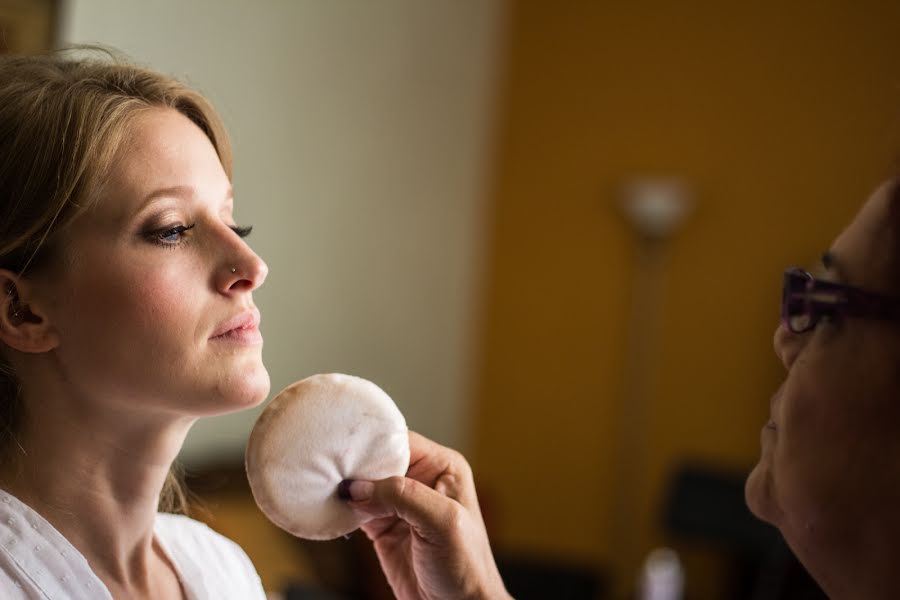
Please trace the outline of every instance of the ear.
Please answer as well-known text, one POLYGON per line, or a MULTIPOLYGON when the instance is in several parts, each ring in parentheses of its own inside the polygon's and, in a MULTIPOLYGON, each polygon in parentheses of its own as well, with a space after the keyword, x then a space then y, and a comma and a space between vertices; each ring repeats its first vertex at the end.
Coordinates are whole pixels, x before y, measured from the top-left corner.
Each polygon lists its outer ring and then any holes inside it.
POLYGON ((34 292, 34 285, 25 278, 6 269, 0 269, 0 341, 13 349, 26 353, 40 353, 47 352, 58 346, 58 335, 45 314, 35 304, 28 302, 34 292))

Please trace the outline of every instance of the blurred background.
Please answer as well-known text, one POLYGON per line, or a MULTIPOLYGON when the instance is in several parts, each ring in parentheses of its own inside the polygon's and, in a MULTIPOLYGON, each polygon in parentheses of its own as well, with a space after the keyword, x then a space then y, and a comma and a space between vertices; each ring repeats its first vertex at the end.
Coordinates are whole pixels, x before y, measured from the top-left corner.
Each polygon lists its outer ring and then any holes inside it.
MULTIPOLYGON (((891 1, 635 2, 460 0, 192 0, 0 0, 0 52, 38 52, 72 43, 102 43, 122 50, 136 61, 185 79, 215 102, 234 140, 237 220, 255 227, 250 243, 270 264, 270 278, 256 294, 274 392, 311 373, 337 371, 371 378, 395 398, 411 428, 464 452, 472 463, 493 545, 509 589, 519 598, 647 598, 647 572, 682 588, 684 599, 820 597, 771 528, 756 522, 743 506, 742 482, 758 456, 759 434, 783 372, 771 349, 783 267, 813 263, 877 184, 897 172, 900 143, 900 4, 891 1)), ((390 598, 364 535, 319 544, 296 541, 267 523, 249 497, 242 467, 243 448, 259 409, 200 422, 181 456, 196 500, 194 515, 241 543, 275 598, 390 598)))

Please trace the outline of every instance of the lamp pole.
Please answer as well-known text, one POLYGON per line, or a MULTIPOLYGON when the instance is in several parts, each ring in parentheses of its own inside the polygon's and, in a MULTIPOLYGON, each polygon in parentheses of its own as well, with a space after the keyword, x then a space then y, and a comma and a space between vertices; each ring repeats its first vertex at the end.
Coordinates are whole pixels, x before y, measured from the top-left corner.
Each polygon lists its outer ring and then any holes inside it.
POLYGON ((617 597, 631 596, 638 576, 640 562, 650 549, 642 547, 650 526, 638 511, 645 501, 647 471, 649 467, 647 440, 657 377, 662 323, 662 310, 670 241, 692 210, 692 202, 684 182, 676 178, 647 178, 632 179, 624 186, 620 201, 621 210, 636 234, 636 246, 627 332, 625 365, 615 450, 615 492, 611 533, 623 577, 619 582, 620 592, 617 597))

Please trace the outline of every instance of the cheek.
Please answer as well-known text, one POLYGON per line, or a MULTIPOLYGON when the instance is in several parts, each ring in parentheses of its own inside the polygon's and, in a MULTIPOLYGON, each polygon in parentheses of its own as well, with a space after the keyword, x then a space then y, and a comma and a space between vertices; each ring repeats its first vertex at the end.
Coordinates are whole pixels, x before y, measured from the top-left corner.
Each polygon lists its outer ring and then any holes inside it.
POLYGON ((84 274, 72 285, 71 296, 64 322, 69 328, 72 337, 85 347, 93 347, 102 354, 122 352, 123 348, 140 349, 148 360, 168 347, 166 355, 171 355, 172 348, 196 339, 198 322, 197 313, 203 309, 197 299, 197 294, 189 292, 188 283, 198 280, 171 265, 143 268, 111 262, 108 267, 84 274))
POLYGON ((176 339, 193 334, 197 325, 196 313, 203 307, 198 305, 197 293, 190 294, 188 284, 192 279, 164 270, 158 270, 144 274, 125 285, 117 286, 111 295, 112 302, 108 309, 122 316, 123 320, 129 320, 135 329, 146 332, 146 338, 176 339))
POLYGON ((869 402, 852 371, 852 363, 844 362, 844 369, 824 370, 795 365, 786 384, 776 419, 779 425, 777 441, 772 450, 773 480, 785 513, 803 521, 834 521, 836 511, 846 511, 847 506, 868 482, 870 462, 864 459, 868 448, 878 444, 880 436, 873 430, 869 402))
POLYGON ((842 445, 842 439, 847 433, 847 400, 842 390, 819 378, 797 369, 790 376, 785 386, 776 418, 778 425, 778 441, 776 459, 784 465, 795 465, 797 470, 815 470, 820 461, 817 457, 837 446, 842 445))

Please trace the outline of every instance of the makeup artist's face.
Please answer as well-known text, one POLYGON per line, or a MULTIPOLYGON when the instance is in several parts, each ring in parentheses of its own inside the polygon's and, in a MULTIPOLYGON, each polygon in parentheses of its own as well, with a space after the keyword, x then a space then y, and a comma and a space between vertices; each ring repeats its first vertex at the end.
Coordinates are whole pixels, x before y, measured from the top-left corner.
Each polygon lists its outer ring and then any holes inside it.
MULTIPOLYGON (((787 372, 785 381, 771 401, 771 422, 762 430, 762 455, 747 483, 745 495, 753 513, 777 526, 797 552, 809 552, 847 537, 860 523, 893 513, 900 498, 900 347, 897 324, 861 318, 836 318, 820 321, 812 331, 795 335, 781 326, 775 331, 774 348, 787 372)), ((877 190, 829 249, 832 265, 821 274, 823 279, 831 279, 877 293, 896 294, 892 273, 893 232, 889 207, 896 188, 890 183, 877 190)))
POLYGON ((223 413, 255 405, 265 399, 269 389, 269 376, 261 361, 262 342, 252 292, 266 280, 267 266, 242 239, 243 232, 235 226, 230 182, 208 138, 190 120, 172 109, 150 109, 137 119, 96 206, 77 218, 63 243, 64 258, 52 273, 55 299, 49 318, 59 334, 58 360, 68 389, 85 398, 147 413, 193 416, 223 413))

